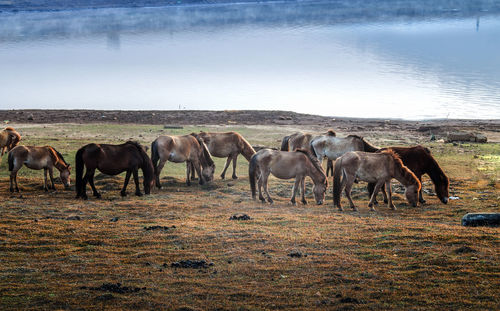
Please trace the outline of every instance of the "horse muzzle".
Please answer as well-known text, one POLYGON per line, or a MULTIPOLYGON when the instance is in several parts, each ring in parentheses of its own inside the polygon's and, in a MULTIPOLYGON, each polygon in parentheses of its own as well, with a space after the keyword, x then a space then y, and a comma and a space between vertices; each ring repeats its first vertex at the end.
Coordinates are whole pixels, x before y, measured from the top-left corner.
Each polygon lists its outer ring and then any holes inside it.
POLYGON ((317 205, 322 205, 323 203, 323 201, 317 201, 317 205))
POLYGON ((449 199, 447 198, 449 197, 445 197, 441 199, 442 203, 447 204, 449 199))

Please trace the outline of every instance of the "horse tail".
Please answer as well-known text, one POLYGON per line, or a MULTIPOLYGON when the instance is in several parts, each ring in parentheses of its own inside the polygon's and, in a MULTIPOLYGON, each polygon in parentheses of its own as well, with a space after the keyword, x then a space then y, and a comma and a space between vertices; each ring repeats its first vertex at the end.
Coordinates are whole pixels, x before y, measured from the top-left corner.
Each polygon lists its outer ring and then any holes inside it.
POLYGON ((363 151, 368 152, 375 152, 380 149, 380 148, 373 145, 369 143, 363 138, 361 138, 361 140, 363 144, 363 151))
POLYGON ((157 140, 156 140, 151 143, 151 159, 155 173, 156 175, 157 165, 159 160, 158 145, 157 140))
POLYGON ((8 154, 8 163, 9 171, 12 171, 14 168, 14 157, 12 153, 10 151, 8 154))
POLYGON ((257 160, 257 156, 255 155, 253 155, 250 160, 249 165, 249 176, 250 184, 251 188, 252 198, 255 199, 256 193, 256 178, 258 165, 257 160))
POLYGON ((343 169, 342 168, 342 157, 335 162, 333 178, 333 196, 334 206, 340 206, 340 202, 341 192, 342 191, 341 186, 341 177, 343 169))
POLYGON ((75 156, 76 177, 75 178, 75 189, 77 193, 77 197, 79 197, 82 192, 83 184, 83 171, 84 167, 83 154, 85 150, 85 147, 81 147, 77 152, 75 156))
POLYGON ((239 134, 240 142, 242 145, 242 155, 248 160, 246 161, 250 161, 251 158, 256 152, 249 142, 242 136, 240 135, 239 134))
POLYGON ((290 136, 285 136, 282 141, 280 150, 283 151, 289 151, 289 142, 290 136))

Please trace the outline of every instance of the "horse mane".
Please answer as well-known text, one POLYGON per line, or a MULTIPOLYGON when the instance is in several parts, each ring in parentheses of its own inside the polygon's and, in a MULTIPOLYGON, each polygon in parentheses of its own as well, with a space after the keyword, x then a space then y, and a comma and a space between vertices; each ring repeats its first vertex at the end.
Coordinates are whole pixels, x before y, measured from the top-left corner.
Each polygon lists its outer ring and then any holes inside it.
POLYGON ((404 165, 399 155, 396 153, 391 149, 387 149, 380 152, 389 155, 393 158, 393 162, 395 166, 395 169, 399 170, 405 180, 409 181, 413 184, 417 184, 419 185, 418 190, 420 190, 421 186, 420 182, 416 176, 409 168, 404 165))
POLYGON ((238 137, 243 146, 242 147, 242 155, 248 160, 246 161, 250 161, 251 158, 256 152, 249 142, 241 135, 239 133, 235 133, 238 137))
POLYGON ((325 173, 323 168, 317 159, 317 158, 312 155, 311 152, 308 151, 304 149, 299 149, 301 148, 295 150, 295 152, 297 152, 302 153, 306 155, 313 165, 323 176, 323 182, 324 180, 326 184, 328 187, 328 181, 325 173))
POLYGON ((363 151, 368 152, 375 152, 381 148, 375 146, 370 143, 369 143, 362 137, 358 135, 351 134, 346 137, 348 138, 355 138, 360 140, 363 144, 363 151))
POLYGON ((202 164, 206 164, 202 166, 213 166, 214 164, 214 162, 208 149, 206 145, 203 140, 199 137, 196 137, 196 138, 202 149, 203 153, 201 157, 202 164))
POLYGON ((10 131, 15 131, 15 129, 11 127, 7 127, 3 130, 10 131))
POLYGON ((326 133, 324 133, 328 136, 332 136, 335 137, 336 135, 336 134, 332 129, 328 129, 326 133))
POLYGON ((65 160, 62 154, 55 149, 56 148, 51 147, 55 152, 57 155, 62 161, 66 166, 70 166, 69 165, 65 160))

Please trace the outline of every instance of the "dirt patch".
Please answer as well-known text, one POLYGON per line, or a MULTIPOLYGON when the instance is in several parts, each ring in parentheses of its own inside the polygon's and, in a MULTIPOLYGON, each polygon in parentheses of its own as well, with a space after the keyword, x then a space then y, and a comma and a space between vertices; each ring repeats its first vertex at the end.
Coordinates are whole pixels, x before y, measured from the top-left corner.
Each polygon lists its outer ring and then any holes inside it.
POLYGON ((103 283, 103 284, 97 287, 91 287, 83 286, 79 288, 82 289, 86 289, 100 291, 106 291, 110 292, 123 294, 126 293, 133 293, 138 292, 142 290, 146 290, 146 287, 138 288, 140 287, 134 287, 124 286, 123 287, 121 283, 103 283))
POLYGON ((154 226, 146 226, 145 225, 144 230, 149 231, 168 231, 175 228, 177 227, 174 225, 170 227, 166 226, 162 226, 156 225, 154 226))

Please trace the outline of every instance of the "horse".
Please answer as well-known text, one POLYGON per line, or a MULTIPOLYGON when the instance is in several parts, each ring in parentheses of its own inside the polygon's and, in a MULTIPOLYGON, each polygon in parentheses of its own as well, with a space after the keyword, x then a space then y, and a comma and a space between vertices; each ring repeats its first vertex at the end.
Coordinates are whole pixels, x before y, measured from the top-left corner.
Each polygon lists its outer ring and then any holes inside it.
POLYGON ((61 154, 51 146, 36 147, 36 146, 20 146, 13 147, 8 154, 8 163, 10 174, 10 192, 19 192, 17 180, 17 172, 21 169, 23 165, 31 169, 38 170, 44 169, 44 190, 55 189, 53 174, 53 166, 60 171, 60 178, 65 188, 69 188, 70 184, 70 165, 66 162, 61 154), (47 172, 49 173, 51 185, 48 185, 47 178, 47 172))
POLYGON ((200 177, 198 182, 202 185, 212 180, 215 169, 215 164, 206 145, 201 138, 198 138, 191 135, 186 135, 182 136, 160 136, 151 144, 151 156, 154 168, 156 179, 156 186, 161 189, 160 178, 160 173, 167 161, 178 163, 186 162, 186 171, 187 175, 186 182, 189 187, 191 184, 189 176, 192 166, 200 177))
POLYGON ((0 132, 0 148, 1 152, 0 156, 4 156, 5 150, 9 151, 13 149, 14 147, 18 145, 21 139, 21 135, 11 127, 8 127, 1 131, 0 132))
MULTIPOLYGON (((224 168, 220 176, 224 180, 226 171, 232 160, 233 164, 233 168, 232 179, 237 179, 236 170, 237 157, 241 153, 248 162, 255 152, 253 148, 243 136, 236 132, 227 132, 223 133, 213 132, 205 132, 201 131, 199 134, 194 133, 190 134, 203 140, 212 156, 223 158, 228 157, 224 168)), ((194 168, 192 168, 192 179, 194 179, 194 168)))
POLYGON ((249 166, 249 175, 252 197, 255 201, 256 193, 256 180, 258 179, 259 198, 262 202, 266 202, 262 194, 262 186, 270 204, 274 203, 268 192, 268 178, 271 173, 276 177, 282 179, 286 179, 295 178, 295 183, 292 192, 291 203, 296 206, 295 196, 300 184, 302 196, 302 203, 307 204, 305 197, 305 188, 304 181, 306 176, 310 177, 314 183, 313 191, 316 202, 319 205, 323 204, 328 183, 327 178, 319 161, 308 152, 304 150, 299 149, 294 152, 279 151, 268 149, 262 149, 252 156, 249 166))
MULTIPOLYGON (((389 149, 399 155, 404 165, 408 167, 416 176, 422 183, 422 175, 427 174, 431 179, 434 184, 436 193, 442 203, 447 204, 449 196, 449 180, 437 162, 433 157, 430 150, 422 146, 418 145, 413 147, 391 147, 383 148, 376 152, 381 152, 389 149)), ((372 183, 368 183, 368 190, 371 197, 375 185, 372 183)), ((419 202, 423 204, 423 203, 427 202, 423 199, 422 190, 419 190, 419 202)), ((384 188, 382 187, 382 192, 384 196, 384 202, 387 202, 387 196, 384 188)))
POLYGON ((390 182, 393 177, 404 185, 406 189, 405 194, 408 201, 415 208, 418 201, 418 193, 421 188, 421 184, 415 174, 404 165, 398 155, 390 150, 386 150, 379 153, 370 153, 358 151, 348 152, 336 160, 334 172, 334 183, 333 196, 334 204, 340 210, 342 210, 340 199, 342 190, 345 188, 345 193, 353 210, 357 210, 351 198, 351 190, 355 178, 376 184, 372 196, 368 205, 373 212, 374 209, 375 198, 381 187, 385 184, 388 194, 388 207, 394 210, 396 209, 392 201, 390 182))
MULTIPOLYGON (((320 136, 314 136, 314 134, 301 132, 297 132, 285 137, 282 140, 280 151, 293 151, 297 149, 303 149, 312 152, 310 143, 313 138, 320 136)), ((332 161, 328 158, 327 165, 327 169, 326 173, 327 177, 330 168, 333 175, 333 166, 332 161)), ((336 133, 330 129, 325 133, 320 135, 330 136, 335 137, 336 133)))
POLYGON ((310 144, 312 153, 316 155, 320 163, 325 156, 330 160, 335 160, 347 152, 351 151, 355 151, 374 152, 380 149, 374 146, 366 141, 365 139, 357 135, 349 135, 344 138, 328 135, 322 135, 316 137, 312 139, 310 144))
POLYGON ((122 197, 127 195, 126 189, 132 174, 133 176, 136 188, 135 195, 142 196, 139 186, 138 169, 140 168, 143 172, 144 177, 143 184, 145 194, 149 194, 154 184, 154 169, 151 161, 142 145, 136 142, 128 141, 123 144, 116 145, 110 144, 99 144, 91 143, 80 148, 77 152, 75 157, 76 167, 76 198, 87 199, 86 186, 88 181, 96 198, 101 197, 94 184, 94 174, 96 169, 105 174, 110 175, 116 175, 126 171, 125 181, 120 193, 122 197), (83 168, 86 167, 85 175, 83 175, 83 168))

